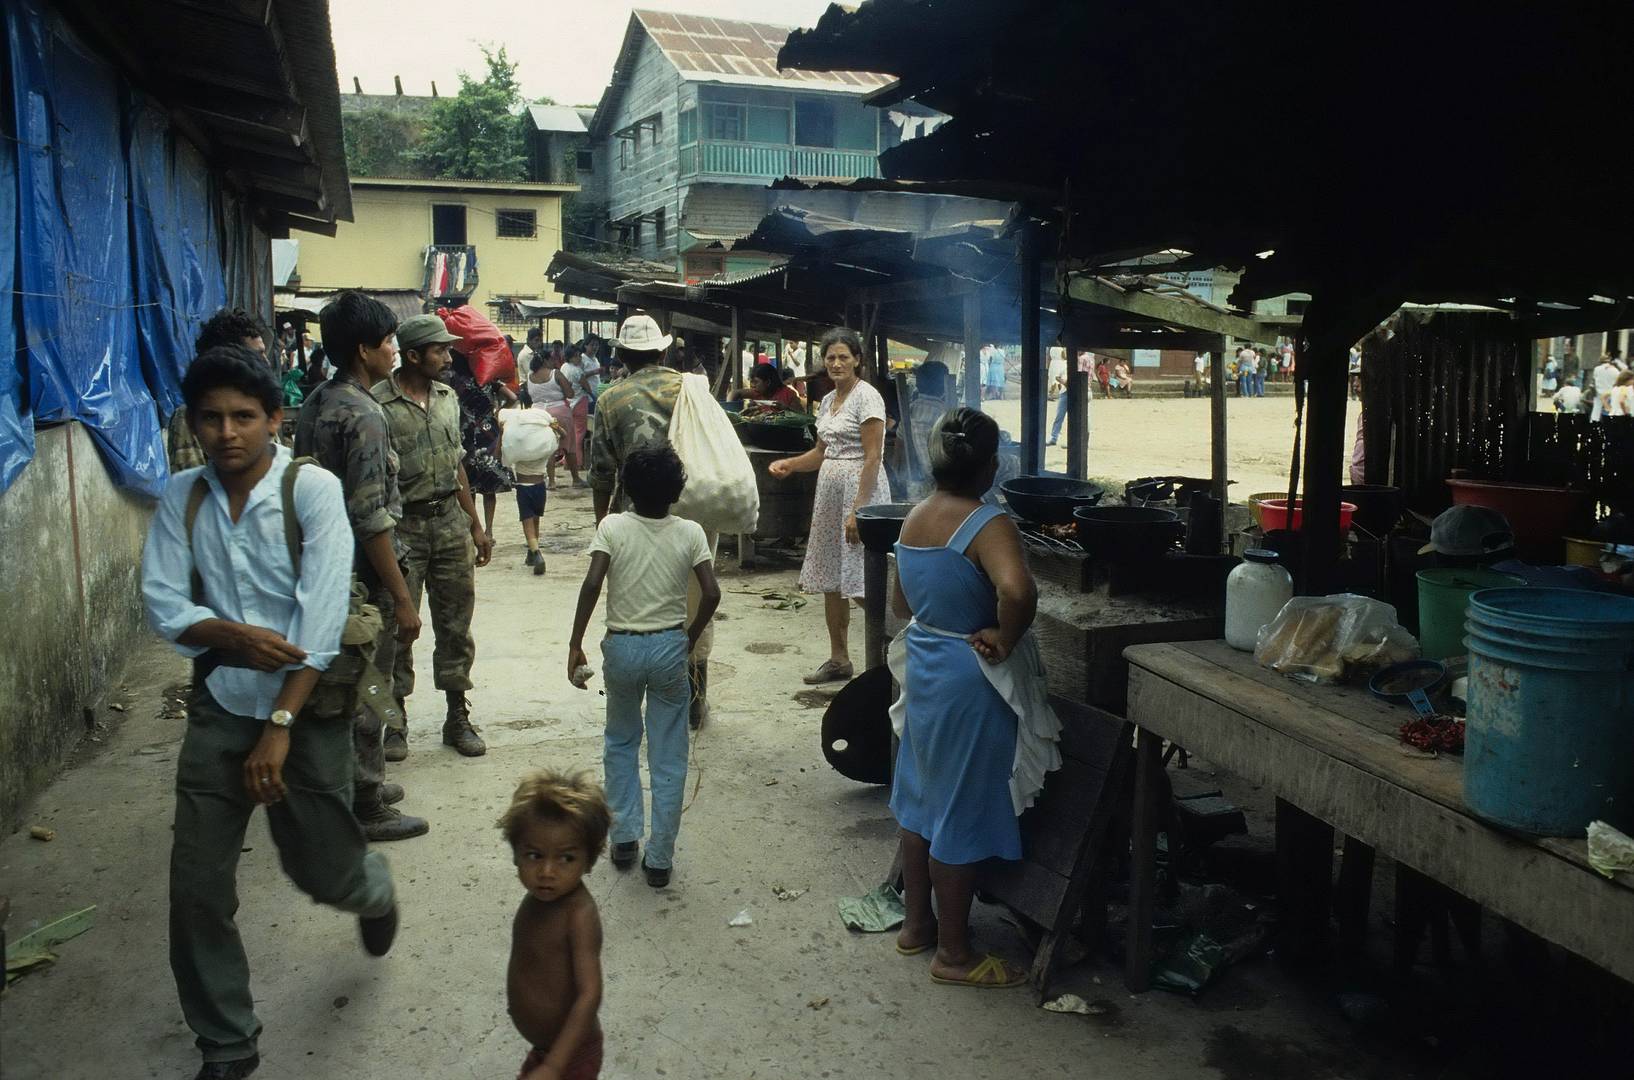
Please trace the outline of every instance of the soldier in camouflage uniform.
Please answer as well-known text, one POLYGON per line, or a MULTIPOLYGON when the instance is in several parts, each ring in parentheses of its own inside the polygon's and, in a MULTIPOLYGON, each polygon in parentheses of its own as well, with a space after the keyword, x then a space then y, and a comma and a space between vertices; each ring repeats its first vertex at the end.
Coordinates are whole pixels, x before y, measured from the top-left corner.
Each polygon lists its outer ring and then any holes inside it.
MULTIPOLYGON (((194 356, 198 356, 215 346, 241 345, 264 358, 266 348, 260 324, 242 309, 221 308, 206 321, 196 342, 194 356)), ((182 405, 170 415, 166 434, 167 456, 172 474, 207 464, 205 455, 190 426, 186 408, 182 405)))
MULTIPOLYGON (((407 319, 396 331, 402 362, 397 372, 372 386, 371 393, 382 406, 398 462, 403 514, 395 533, 404 550, 402 564, 412 603, 418 609, 423 589, 428 592, 435 643, 433 662, 435 684, 448 698, 442 741, 467 757, 483 756, 487 747, 470 721, 467 698, 475 647, 470 628, 474 609, 474 567, 488 564, 493 545, 478 517, 462 462, 461 411, 454 390, 439 379, 451 363, 449 343, 458 341, 438 316, 428 314, 407 319)), ((414 692, 412 645, 398 647, 392 681, 397 705, 396 718, 384 735, 386 761, 399 761, 407 756, 405 699, 414 692)))
MULTIPOLYGON (((381 612, 383 626, 374 657, 376 666, 389 683, 397 644, 409 645, 420 632, 420 619, 398 561, 402 553, 394 532, 402 513, 397 477, 398 467, 383 412, 366 388, 390 374, 396 355, 396 317, 380 302, 351 290, 332 299, 319 316, 325 348, 336 368, 335 377, 321 384, 303 404, 295 433, 295 455, 312 457, 340 478, 356 543, 355 567, 381 612)), ((400 786, 385 784, 381 723, 372 710, 360 709, 354 721, 354 743, 358 758, 353 810, 371 841, 404 839, 428 832, 426 820, 402 814, 390 804, 403 797, 400 786)))
MULTIPOLYGON (((590 483, 597 522, 611 510, 619 471, 633 450, 669 445, 670 424, 681 386, 681 373, 662 363, 672 341, 649 315, 639 314, 628 317, 619 329, 616 358, 629 374, 604 388, 597 399, 590 455, 590 483)), ((691 683, 690 727, 698 729, 707 716, 708 665, 713 639, 712 623, 703 630, 688 660, 691 683)), ((688 619, 695 615, 701 595, 695 575, 688 580, 688 619)), ((712 552, 719 539, 715 531, 705 531, 712 552)))

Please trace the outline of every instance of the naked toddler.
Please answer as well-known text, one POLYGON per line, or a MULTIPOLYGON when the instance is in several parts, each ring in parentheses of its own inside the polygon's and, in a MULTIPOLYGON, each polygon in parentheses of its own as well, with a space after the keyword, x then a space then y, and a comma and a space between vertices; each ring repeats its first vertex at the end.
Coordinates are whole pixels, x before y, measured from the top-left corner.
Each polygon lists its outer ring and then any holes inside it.
POLYGON ((582 880, 604 850, 611 815, 602 790, 583 773, 572 776, 544 770, 523 780, 499 825, 512 848, 515 866, 526 893, 515 917, 507 981, 508 1011, 519 1032, 534 1047, 523 1063, 518 1080, 596 1080, 602 1062, 603 1038, 597 1015, 602 994, 601 951, 602 933, 597 905, 582 880))

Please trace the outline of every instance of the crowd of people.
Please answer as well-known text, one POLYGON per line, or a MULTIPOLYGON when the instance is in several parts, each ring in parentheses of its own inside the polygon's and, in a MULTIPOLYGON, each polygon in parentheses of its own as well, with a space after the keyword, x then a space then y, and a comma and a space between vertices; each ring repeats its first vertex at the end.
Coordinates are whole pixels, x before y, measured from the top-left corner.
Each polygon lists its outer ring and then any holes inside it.
POLYGON ((1540 386, 1543 394, 1549 397, 1557 413, 1583 414, 1596 422, 1606 417, 1634 416, 1634 374, 1617 349, 1606 351, 1584 379, 1580 373, 1565 377, 1561 363, 1552 355, 1548 356, 1541 372, 1540 386))
MULTIPOLYGON (((566 680, 582 691, 592 676, 584 640, 605 593, 601 654, 607 713, 600 784, 588 772, 547 768, 523 779, 500 823, 525 893, 514 923, 507 990, 512 1020, 529 1045, 522 1078, 594 1078, 602 1060, 599 912, 582 880, 602 855, 661 889, 672 882, 688 756, 688 732, 707 718, 711 621, 722 595, 713 571, 717 536, 671 512, 689 477, 669 438, 684 375, 667 357, 674 340, 643 314, 621 324, 610 363, 600 360, 600 342, 549 347, 535 334, 517 354, 529 375, 516 395, 477 381, 456 337, 436 314, 403 320, 364 293, 342 292, 319 317, 330 374, 303 394, 290 448, 282 440, 286 389, 257 324, 242 312, 221 312, 206 324, 182 384, 184 406, 170 425, 175 474, 158 507, 143 557, 143 592, 150 625, 195 663, 178 774, 171 870, 171 961, 182 1009, 204 1059, 200 1080, 238 1080, 258 1068, 260 1026, 236 922, 236 866, 251 813, 264 806, 285 873, 314 900, 357 917, 365 951, 384 957, 398 934, 398 885, 373 843, 427 834, 431 823, 397 809, 408 793, 385 777, 388 764, 404 760, 422 599, 434 630, 433 683, 447 701, 441 741, 465 757, 487 752, 471 713, 475 571, 491 561, 494 495, 514 489, 533 567, 554 456, 518 461, 504 446, 531 423, 549 431, 576 484, 589 487, 597 525, 565 655, 566 680), (651 806, 644 805, 638 751, 646 740, 651 806)), ((1029 628, 1037 598, 1014 524, 981 501, 999 469, 999 429, 979 410, 948 408, 945 365, 924 365, 911 412, 933 485, 905 523, 895 607, 914 623, 893 648, 903 740, 892 804, 900 825, 908 915, 896 944, 906 956, 932 950, 931 979, 977 988, 1021 985, 1023 970, 972 949, 966 927, 977 862, 1021 855, 1016 817, 1040 790, 1055 736, 1029 628), (1033 766, 1018 786, 1012 750, 1025 743, 1033 766)), ((864 595, 856 510, 890 496, 882 459, 887 413, 859 335, 840 327, 823 336, 815 447, 773 465, 774 477, 817 471, 817 494, 800 585, 823 596, 831 656, 806 682, 849 680, 849 611, 864 595)), ((805 405, 778 366, 756 366, 745 397, 778 408, 805 405)))

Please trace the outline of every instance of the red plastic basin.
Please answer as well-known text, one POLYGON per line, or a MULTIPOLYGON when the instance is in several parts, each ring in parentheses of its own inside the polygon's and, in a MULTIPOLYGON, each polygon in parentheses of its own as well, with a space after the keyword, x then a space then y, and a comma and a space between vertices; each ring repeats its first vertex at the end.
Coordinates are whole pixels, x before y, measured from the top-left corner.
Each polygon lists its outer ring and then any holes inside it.
MULTIPOLYGON (((1302 527, 1302 499, 1293 500, 1292 523, 1289 523, 1288 498, 1261 500, 1261 517, 1262 527, 1265 532, 1288 529, 1297 530, 1302 527)), ((1340 530, 1343 534, 1349 531, 1357 506, 1348 502, 1340 502, 1340 530)))
POLYGON ((1507 519, 1515 535, 1517 556, 1528 563, 1555 565, 1562 561, 1564 549, 1563 537, 1571 532, 1586 496, 1584 492, 1560 488, 1459 479, 1447 479, 1454 504, 1485 506, 1498 511, 1507 519))

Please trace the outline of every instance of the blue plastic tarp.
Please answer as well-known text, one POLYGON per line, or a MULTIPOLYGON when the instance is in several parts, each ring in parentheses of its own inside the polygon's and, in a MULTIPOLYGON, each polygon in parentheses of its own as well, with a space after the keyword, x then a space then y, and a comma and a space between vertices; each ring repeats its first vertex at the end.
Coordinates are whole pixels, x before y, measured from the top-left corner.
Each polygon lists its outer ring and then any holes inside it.
POLYGON ((122 133, 121 85, 117 73, 59 27, 36 0, 9 0, 4 6, 18 141, 19 289, 28 386, 36 423, 76 419, 86 426, 118 484, 156 496, 168 474, 157 408, 145 380, 137 338, 128 179, 122 133))
POLYGON ((125 111, 135 294, 140 302, 135 311, 135 328, 142 372, 164 417, 181 404, 180 383, 203 321, 226 301, 210 175, 203 157, 187 142, 173 140, 167 118, 134 93, 128 93, 125 111))
MULTIPOLYGON (((33 421, 28 415, 21 357, 17 350, 15 279, 17 214, 16 209, 16 142, 4 136, 11 125, 0 123, 0 491, 5 491, 31 459, 34 452, 33 421)), ((7 66, 0 57, 0 68, 7 66)))

